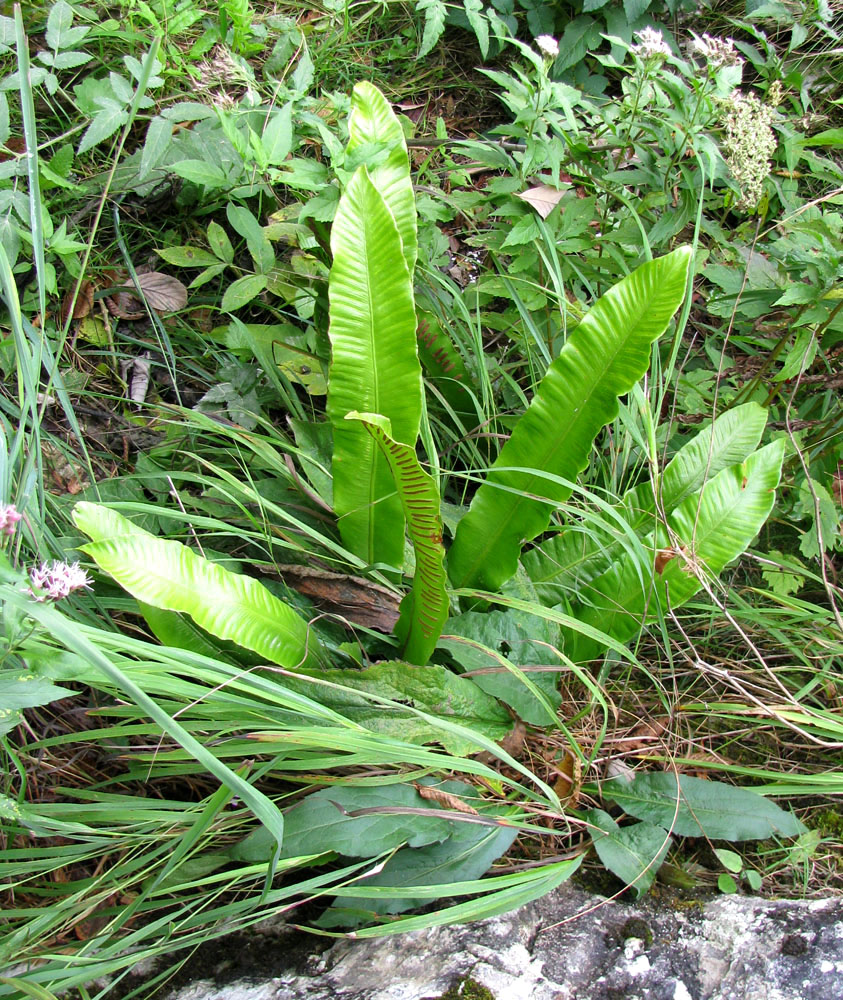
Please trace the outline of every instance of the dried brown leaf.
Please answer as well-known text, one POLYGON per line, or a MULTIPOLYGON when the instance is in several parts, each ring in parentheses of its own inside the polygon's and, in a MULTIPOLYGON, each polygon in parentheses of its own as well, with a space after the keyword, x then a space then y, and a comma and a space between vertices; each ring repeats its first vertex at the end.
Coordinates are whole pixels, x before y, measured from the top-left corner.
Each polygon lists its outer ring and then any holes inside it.
POLYGON ((470 806, 457 796, 440 790, 435 787, 413 783, 420 796, 425 799, 430 801, 434 801, 449 809, 469 814, 478 815, 477 810, 470 806))
POLYGON ((105 302, 109 312, 120 319, 129 320, 135 320, 143 318, 146 314, 143 304, 133 295, 129 291, 121 290, 105 298, 105 302))
POLYGON ((554 790, 558 796, 563 806, 576 807, 579 797, 582 780, 582 766, 580 760, 568 751, 564 751, 564 756, 557 763, 558 777, 554 785, 554 790))
POLYGON ((153 271, 138 275, 138 283, 151 308, 163 312, 176 312, 186 307, 188 295, 186 286, 178 279, 160 272, 153 271))
POLYGON ((532 206, 542 218, 546 219, 553 209, 559 202, 566 192, 564 189, 560 190, 544 184, 539 184, 528 190, 517 195, 520 198, 532 206))
POLYGON ((60 314, 60 319, 63 326, 68 319, 79 320, 85 318, 92 310, 94 299, 94 288, 91 280, 85 280, 80 284, 76 293, 76 286, 70 289, 63 299, 60 314), (74 302, 74 293, 76 294, 74 302))
POLYGON ((319 608, 348 619, 355 624, 388 632, 392 631, 399 614, 399 596, 386 588, 357 577, 333 573, 315 568, 296 565, 283 565, 278 569, 286 583, 300 593, 313 599, 319 608))

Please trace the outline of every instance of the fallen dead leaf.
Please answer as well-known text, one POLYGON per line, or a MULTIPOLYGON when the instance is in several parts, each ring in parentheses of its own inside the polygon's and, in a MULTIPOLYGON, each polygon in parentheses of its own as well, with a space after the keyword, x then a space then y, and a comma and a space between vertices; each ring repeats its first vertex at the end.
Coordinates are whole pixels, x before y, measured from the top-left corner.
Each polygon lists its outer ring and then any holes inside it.
POLYGON ((188 297, 187 288, 178 278, 155 271, 138 274, 138 283, 151 308, 163 312, 176 312, 186 307, 188 297))
POLYGON ((78 287, 78 293, 76 293, 76 286, 70 289, 63 299, 60 314, 60 320, 63 326, 69 318, 75 320, 84 319, 92 310, 94 299, 94 290, 93 283, 89 280, 85 280, 78 287), (74 293, 77 294, 74 302, 74 293))
POLYGON ((436 802, 449 809, 469 814, 478 815, 477 810, 470 806, 457 796, 443 791, 433 786, 422 785, 414 782, 413 784, 421 797, 427 800, 436 802))
POLYGON ((400 597, 386 588, 361 578, 297 565, 281 565, 278 570, 285 582, 299 593, 312 598, 320 609, 349 619, 352 623, 385 632, 391 632, 398 618, 400 597))
POLYGON ((660 576, 669 562, 683 554, 686 547, 682 546, 678 548, 674 547, 660 550, 656 553, 655 560, 655 573, 660 576))
POLYGON ((544 184, 539 184, 524 192, 520 192, 517 196, 532 206, 542 218, 546 219, 553 209, 566 193, 565 189, 557 189, 544 184))
POLYGON ((554 790, 558 796, 562 805, 573 808, 577 806, 582 780, 582 766, 580 760, 566 750, 561 760, 557 761, 557 767, 558 777, 554 785, 554 790))

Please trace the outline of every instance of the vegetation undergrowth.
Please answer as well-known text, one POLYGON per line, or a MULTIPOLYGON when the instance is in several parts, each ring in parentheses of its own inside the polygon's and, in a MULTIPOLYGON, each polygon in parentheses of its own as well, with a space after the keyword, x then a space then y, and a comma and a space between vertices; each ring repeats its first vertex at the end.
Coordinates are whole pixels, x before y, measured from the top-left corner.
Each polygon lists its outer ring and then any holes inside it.
POLYGON ((838 26, 824 5, 567 4, 556 8, 519 1, 257 7, 234 0, 209 13, 190 0, 143 0, 108 9, 60 0, 0 17, 0 44, 10 63, 0 85, 1 428, 3 660, 0 670, 0 869, 4 883, 0 995, 149 995, 197 944, 275 915, 321 934, 383 935, 504 912, 550 891, 584 867, 604 866, 616 892, 645 893, 657 878, 678 888, 807 895, 838 891, 843 618, 841 614, 843 170, 838 26), (139 960, 167 958, 147 983, 130 978, 139 960))

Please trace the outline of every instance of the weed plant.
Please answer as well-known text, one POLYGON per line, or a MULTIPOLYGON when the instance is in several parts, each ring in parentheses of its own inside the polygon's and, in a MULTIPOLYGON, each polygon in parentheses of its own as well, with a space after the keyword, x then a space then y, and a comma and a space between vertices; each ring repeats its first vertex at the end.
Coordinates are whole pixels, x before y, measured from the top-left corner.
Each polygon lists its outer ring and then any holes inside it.
POLYGON ((4 891, 0 994, 148 995, 198 943, 275 915, 326 934, 385 935, 509 910, 600 864, 612 873, 612 892, 642 893, 657 877, 683 890, 809 895, 840 891, 841 606, 843 165, 839 81, 840 28, 825 5, 575 4, 557 24, 548 5, 517 3, 258 5, 232 0, 211 11, 185 0, 103 7, 59 1, 0 16, 0 288, 3 661, 0 667, 0 869, 4 891), (613 288, 633 290, 687 256, 690 280, 680 276, 663 327, 574 470, 537 465, 518 434, 593 320, 583 318, 613 288), (416 423, 398 436, 399 417, 340 391, 357 364, 339 346, 341 270, 361 241, 353 198, 366 196, 365 210, 393 218, 392 264, 377 276, 375 300, 408 302, 410 343, 368 372, 400 406, 419 388, 416 423), (764 497, 727 558, 692 558, 669 503, 670 464, 710 440, 688 503, 696 546, 711 495, 730 477, 737 497, 772 455, 764 497), (542 525, 517 534, 516 571, 499 580, 500 553, 488 555, 481 574, 457 579, 460 551, 487 502, 503 525, 542 496, 542 525), (410 620, 433 599, 413 586, 433 558, 443 634, 418 638, 410 620), (381 469, 372 507, 347 500, 369 463, 381 469), (418 488, 438 528, 425 537, 406 495, 418 488), (141 958, 166 957, 152 983, 130 979, 141 958), (391 448, 415 479, 378 465, 391 448), (610 557, 629 575, 600 584, 610 557), (360 411, 356 437, 344 437, 347 411, 360 411), (360 512, 373 528, 364 543, 354 524, 360 512), (390 104, 353 85, 377 83, 390 104), (747 436, 734 456, 720 438, 747 436), (387 201, 399 173, 405 201, 387 201))

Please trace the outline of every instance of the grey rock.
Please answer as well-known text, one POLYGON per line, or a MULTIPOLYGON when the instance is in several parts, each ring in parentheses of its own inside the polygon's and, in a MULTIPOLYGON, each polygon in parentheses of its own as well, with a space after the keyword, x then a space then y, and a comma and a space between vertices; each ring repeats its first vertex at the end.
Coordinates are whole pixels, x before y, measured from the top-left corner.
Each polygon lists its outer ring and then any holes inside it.
MULTIPOLYGON (((201 980, 170 994, 168 1000, 432 1000, 457 987, 449 996, 463 995, 458 985, 468 978, 487 988, 497 1000, 843 1000, 843 900, 777 901, 731 896, 679 909, 648 899, 635 903, 608 901, 565 885, 554 893, 515 912, 469 925, 438 928, 374 940, 341 940, 319 955, 315 950, 295 971, 286 960, 288 932, 269 923, 252 943, 259 955, 266 948, 270 961, 260 960, 260 978, 238 969, 239 980, 225 983, 225 968, 217 969, 216 981, 201 980)), ((209 952, 202 968, 209 969, 209 952)))

